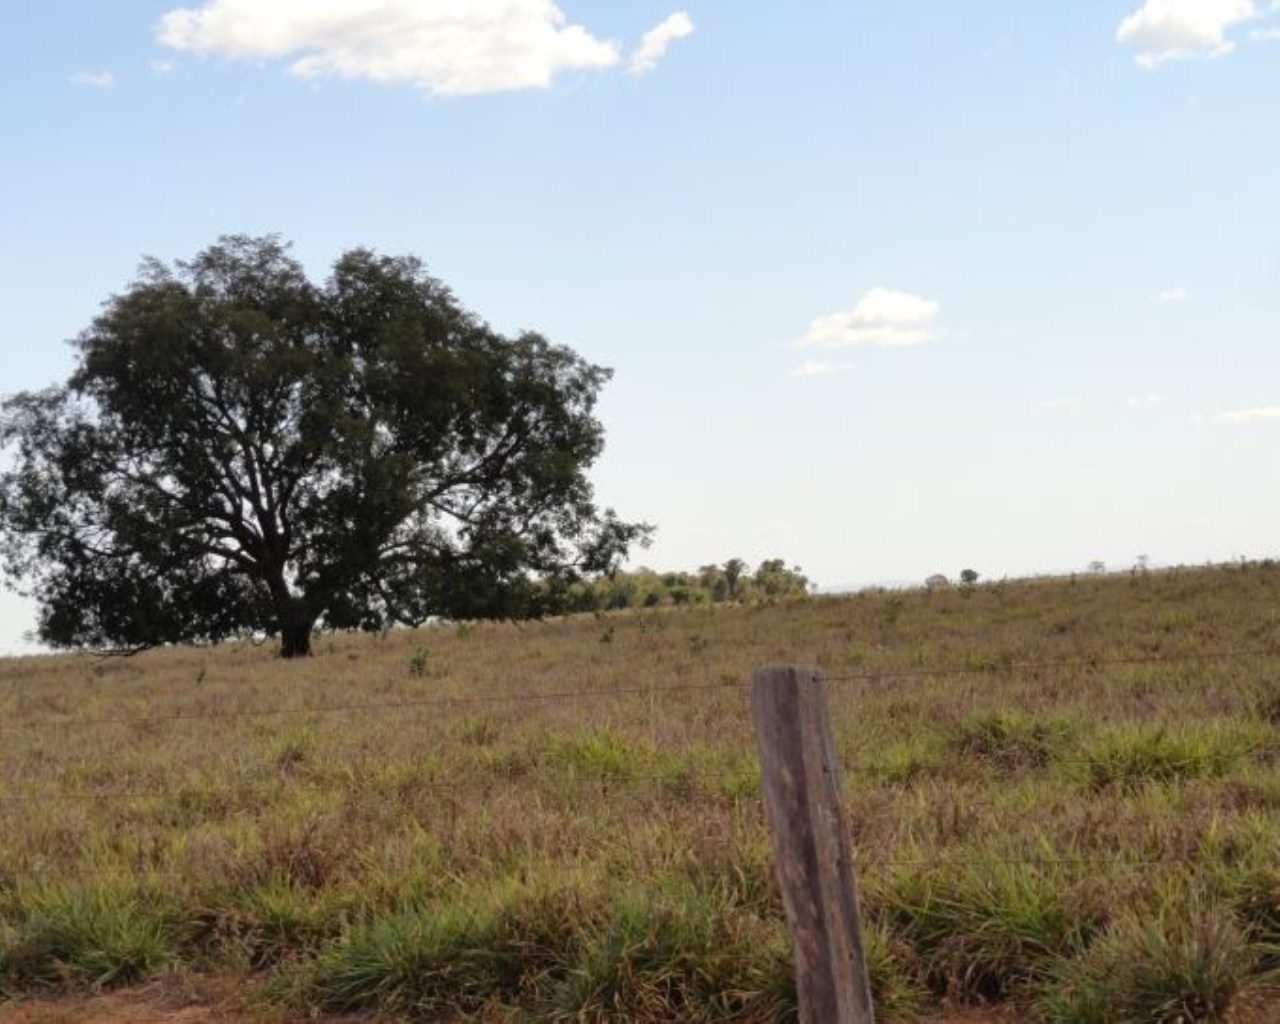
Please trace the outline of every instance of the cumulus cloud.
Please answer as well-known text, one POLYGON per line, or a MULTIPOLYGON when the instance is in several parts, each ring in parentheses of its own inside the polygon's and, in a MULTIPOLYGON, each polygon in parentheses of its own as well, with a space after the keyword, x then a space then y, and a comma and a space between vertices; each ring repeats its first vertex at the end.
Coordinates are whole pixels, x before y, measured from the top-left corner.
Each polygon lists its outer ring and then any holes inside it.
MULTIPOLYGON (((235 0, 205 0, 198 6, 175 9, 163 15, 155 29, 159 43, 179 51, 255 60, 289 59, 289 73, 306 78, 333 77, 418 86, 435 95, 453 96, 550 86, 559 72, 610 68, 621 60, 618 44, 597 38, 581 25, 571 24, 553 0, 235 0)), ((683 32, 675 14, 645 36, 641 51, 652 45, 661 49, 683 32)))
POLYGON ((110 70, 98 72, 79 72, 71 76, 70 82, 73 86, 101 89, 108 89, 113 87, 116 83, 115 75, 110 70))
POLYGON ((1220 57, 1235 50, 1235 43, 1227 38, 1227 30, 1237 24, 1257 17, 1259 13, 1255 0, 1145 0, 1144 4, 1121 21, 1116 33, 1116 41, 1136 48, 1135 61, 1143 67, 1152 68, 1171 59, 1199 56, 1220 57))
POLYGON ((1269 29, 1259 29, 1255 30, 1251 33, 1251 37, 1255 40, 1265 42, 1280 42, 1280 28, 1271 28, 1269 29))
POLYGON ((1255 407, 1224 411, 1213 417, 1214 422, 1232 425, 1251 424, 1270 421, 1280 421, 1280 406, 1271 406, 1267 407, 1255 407))
POLYGON ((640 76, 653 71, 671 43, 694 32, 695 26, 686 12, 677 10, 653 28, 644 34, 639 45, 631 55, 628 68, 630 74, 640 76))
POLYGON ((847 362, 836 362, 828 360, 812 359, 803 362, 790 371, 790 376, 797 377, 808 377, 823 376, 855 369, 855 364, 847 362))
POLYGON ((876 287, 867 292, 851 310, 835 312, 815 319, 806 332, 796 343, 799 347, 835 348, 860 345, 883 346, 907 346, 927 343, 937 336, 935 321, 939 308, 937 301, 886 288, 876 287))
POLYGON ((1166 396, 1156 393, 1149 393, 1144 395, 1131 397, 1127 400, 1127 404, 1130 408, 1141 409, 1151 409, 1164 404, 1167 400, 1166 396))
POLYGON ((1160 292, 1158 296, 1159 301, 1165 303, 1176 303, 1186 301, 1189 296, 1188 291, 1184 288, 1179 287, 1160 292))

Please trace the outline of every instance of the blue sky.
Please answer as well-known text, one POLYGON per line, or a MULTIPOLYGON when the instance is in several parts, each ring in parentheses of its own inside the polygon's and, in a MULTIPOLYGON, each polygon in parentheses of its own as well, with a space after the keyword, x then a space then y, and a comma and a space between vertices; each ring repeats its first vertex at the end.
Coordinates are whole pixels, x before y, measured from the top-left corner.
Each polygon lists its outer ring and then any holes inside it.
MULTIPOLYGON (((656 542, 635 563, 678 569, 730 558, 784 557, 826 586, 976 569, 986 577, 1133 564, 1140 553, 1159 564, 1280 555, 1280 6, 1270 0, 973 0, 763 3, 755 0, 273 0, 46 0, 5 4, 0 41, 0 393, 42 387, 67 377, 73 338, 108 295, 127 287, 141 257, 188 258, 226 232, 280 233, 317 280, 348 247, 417 254, 471 308, 503 331, 534 328, 617 371, 600 404, 609 446, 593 475, 601 501, 658 526, 656 542)), ((0 649, 13 650, 34 619, 29 605, 0 596, 0 649)))

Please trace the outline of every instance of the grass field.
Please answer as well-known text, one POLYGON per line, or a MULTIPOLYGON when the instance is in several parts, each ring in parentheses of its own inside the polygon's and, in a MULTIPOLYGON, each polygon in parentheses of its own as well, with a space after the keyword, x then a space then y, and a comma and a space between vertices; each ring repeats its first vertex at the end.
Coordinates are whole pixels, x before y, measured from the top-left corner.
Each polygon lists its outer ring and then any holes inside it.
POLYGON ((664 608, 525 624, 447 625, 374 637, 320 637, 314 658, 287 663, 250 644, 154 651, 134 658, 47 657, 0 660, 0 1005, 16 1007, 39 993, 117 986, 163 976, 233 978, 256 1005, 319 1013, 378 1010, 390 1019, 771 1021, 795 1016, 791 958, 764 825, 746 679, 763 664, 817 665, 827 675, 881 1020, 909 1020, 985 1003, 1016 1007, 1020 1019, 1074 1022, 1276 1020, 1280 1004, 1280 565, 1266 564, 989 584, 936 592, 880 592, 750 607, 664 608))

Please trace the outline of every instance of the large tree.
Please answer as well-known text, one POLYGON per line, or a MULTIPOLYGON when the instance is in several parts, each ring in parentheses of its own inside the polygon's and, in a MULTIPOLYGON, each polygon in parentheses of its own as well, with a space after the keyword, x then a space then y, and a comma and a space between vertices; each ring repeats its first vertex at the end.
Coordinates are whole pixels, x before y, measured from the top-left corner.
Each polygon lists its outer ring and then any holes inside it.
POLYGON ((233 236, 172 267, 150 259, 75 342, 79 362, 65 385, 9 397, 0 408, 0 444, 12 448, 11 468, 0 477, 0 557, 6 571, 39 601, 39 637, 51 646, 130 650, 172 642, 206 642, 250 633, 280 635, 283 656, 306 654, 314 627, 379 629, 432 617, 520 617, 548 611, 576 574, 609 571, 649 529, 596 508, 585 472, 602 450, 602 426, 593 414, 598 391, 611 373, 532 332, 505 338, 469 312, 413 258, 388 258, 360 248, 341 256, 324 286, 314 285, 278 239, 233 236))

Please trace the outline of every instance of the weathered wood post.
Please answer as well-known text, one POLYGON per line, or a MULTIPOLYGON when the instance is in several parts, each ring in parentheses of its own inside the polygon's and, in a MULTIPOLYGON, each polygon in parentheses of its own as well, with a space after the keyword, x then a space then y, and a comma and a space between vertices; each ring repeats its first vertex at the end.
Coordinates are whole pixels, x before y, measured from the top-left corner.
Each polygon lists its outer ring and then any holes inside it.
POLYGON ((795 951, 799 1013, 802 1024, 873 1024, 874 1014, 860 926, 859 908, 842 806, 840 771, 822 682, 817 670, 800 668, 766 668, 753 672, 753 713, 762 769, 763 791, 784 907, 795 951))

